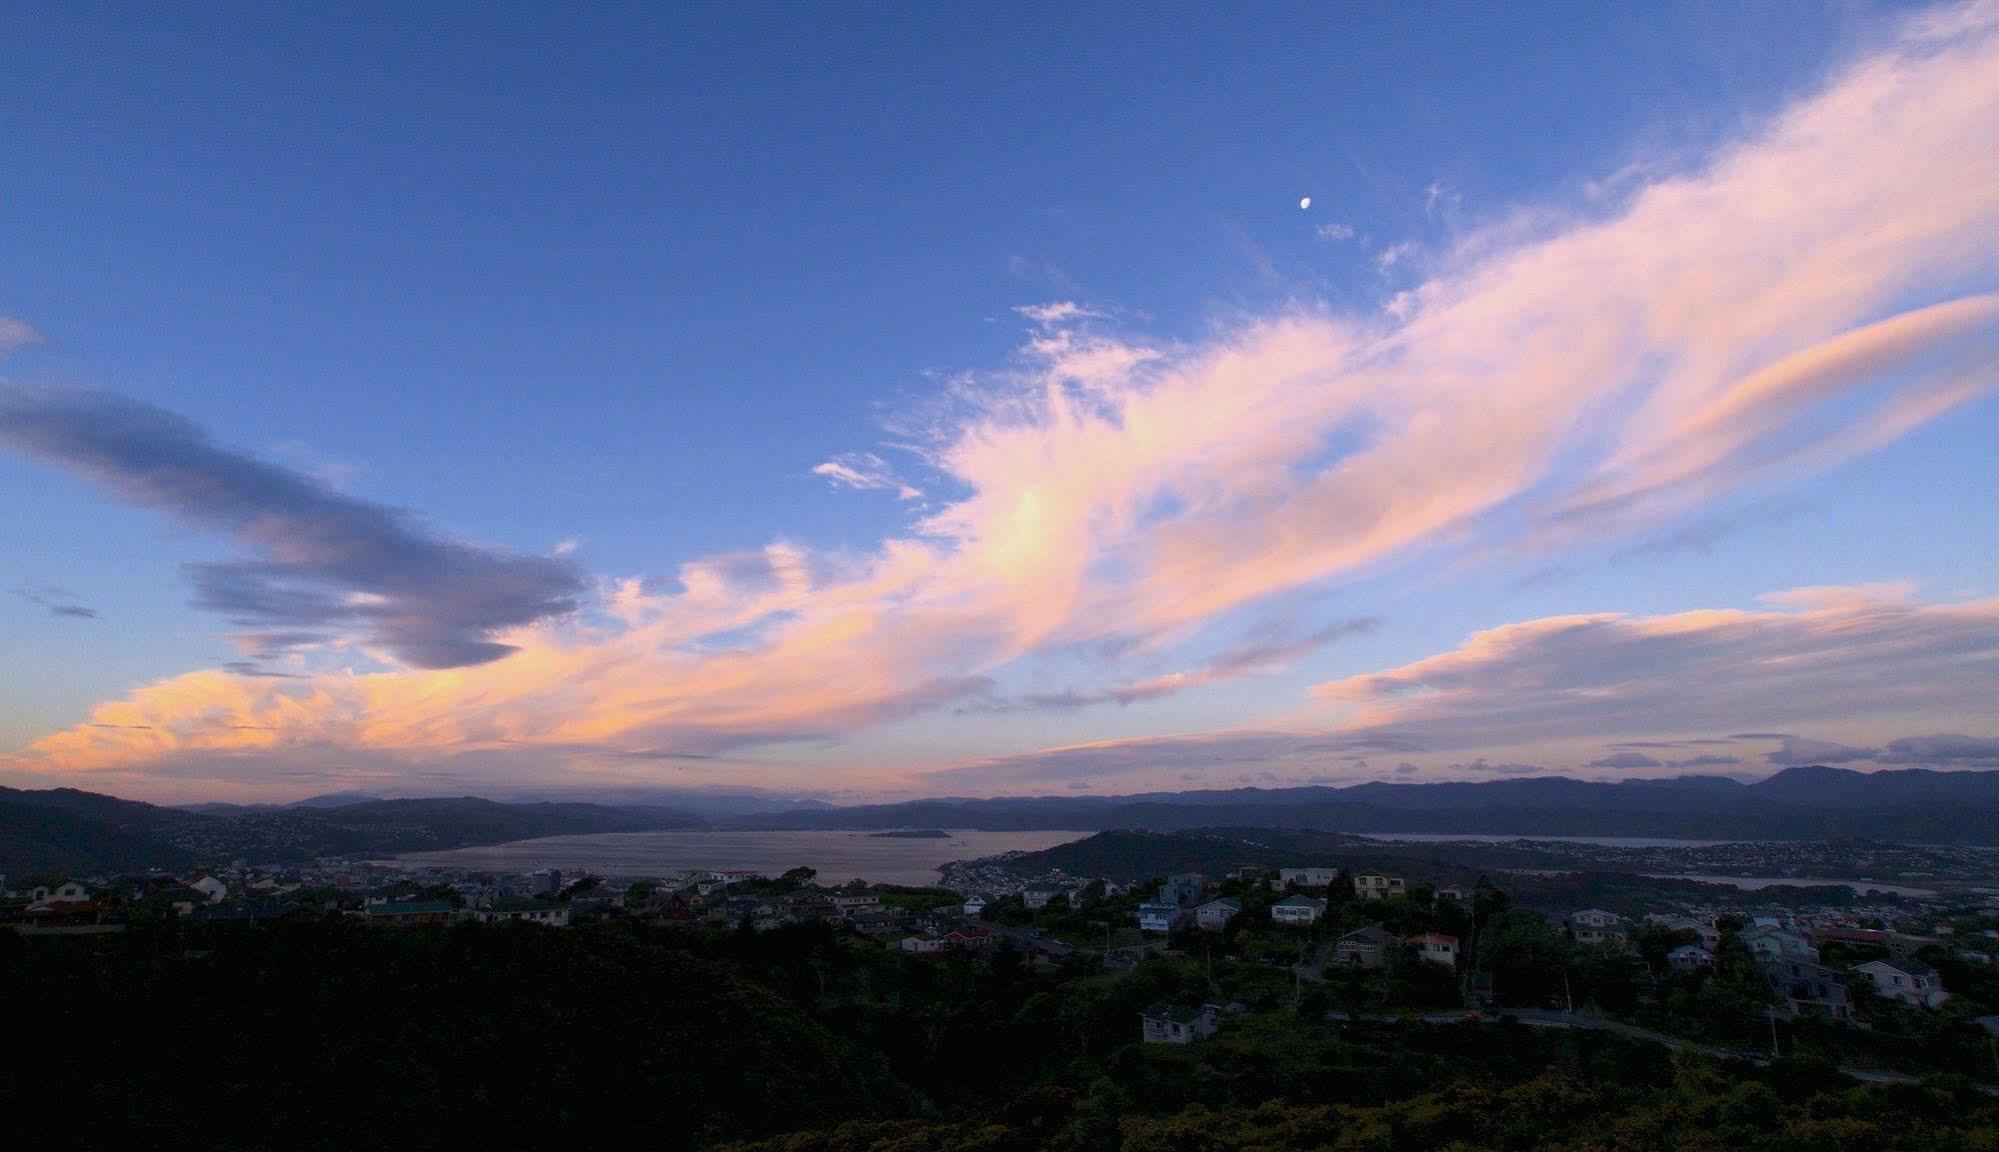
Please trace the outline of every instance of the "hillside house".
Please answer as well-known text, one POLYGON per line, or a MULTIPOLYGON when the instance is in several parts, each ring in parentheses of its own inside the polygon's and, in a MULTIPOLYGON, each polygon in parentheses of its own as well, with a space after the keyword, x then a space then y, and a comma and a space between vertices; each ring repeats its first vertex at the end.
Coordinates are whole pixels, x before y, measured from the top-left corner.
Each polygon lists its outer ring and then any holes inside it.
POLYGON ((1421 959, 1453 968, 1457 965, 1460 948, 1460 942, 1457 937, 1439 933, 1423 933, 1409 938, 1408 942, 1421 959))
POLYGON ((1231 920, 1241 912, 1242 906, 1240 902, 1231 898, 1220 898, 1201 905, 1194 910, 1195 925, 1204 930, 1219 931, 1225 928, 1231 920))
POLYGON ((1332 960, 1336 964, 1369 968, 1380 968, 1386 964, 1390 945, 1395 937, 1378 925, 1370 925, 1344 935, 1335 943, 1332 960))
POLYGON ((974 895, 966 899, 962 907, 963 916, 975 918, 980 917, 989 902, 982 896, 974 895))
POLYGON ((1029 910, 1039 910, 1045 908, 1058 899, 1067 899, 1067 893, 1065 889, 1042 887, 1031 887, 1022 892, 1023 906, 1029 910))
POLYGON ((1317 922, 1324 914, 1327 907, 1327 901, 1294 894, 1272 905, 1270 912, 1272 920, 1277 923, 1293 926, 1309 926, 1317 922))
POLYGON ((405 900, 374 903, 365 907, 364 914, 368 923, 393 926, 448 922, 457 910, 449 900, 405 900))
POLYGON ((1712 953, 1720 947, 1721 931, 1711 923, 1687 916, 1655 913, 1647 915, 1646 919, 1669 931, 1693 933, 1700 947, 1712 953))
POLYGON ((1688 944, 1674 948, 1666 954, 1667 963, 1675 970, 1683 972, 1691 972, 1712 966, 1714 959, 1713 953, 1703 946, 1696 944, 1688 944))
POLYGON ((1846 991, 1833 970, 1813 961, 1799 959, 1765 962, 1760 967, 1777 1001, 1776 1007, 1780 1013, 1793 1017, 1817 1016, 1843 1022, 1851 1017, 1851 1009, 1846 991))
POLYGON ((1927 964, 1907 959, 1872 961, 1855 966, 1853 971, 1867 976, 1876 994, 1916 1007, 1937 1008, 1950 997, 1937 972, 1927 964))
POLYGON ((967 924, 950 931, 945 938, 952 948, 967 951, 983 951, 996 946, 999 939, 998 933, 991 927, 981 924, 967 924))
POLYGON ((1186 909, 1175 903, 1149 902, 1140 905, 1136 913, 1137 925, 1142 932, 1168 933, 1183 922, 1188 914, 1186 909))
POLYGON ((869 914, 859 915, 852 918, 850 924, 855 931, 865 936, 884 937, 893 934, 899 927, 900 922, 898 916, 885 911, 869 914))
POLYGON ((571 910, 567 905, 534 901, 505 900, 496 902, 488 907, 474 910, 471 914, 474 920, 483 923, 515 921, 553 927, 567 927, 571 920, 571 910))
POLYGON ((884 910, 879 894, 872 892, 847 892, 833 894, 829 898, 831 904, 841 916, 850 919, 860 916, 878 914, 884 910))
POLYGON ((1355 876, 1352 881, 1354 893, 1358 898, 1366 900, 1380 900, 1406 894, 1406 883, 1403 878, 1375 873, 1362 873, 1355 876))
POLYGON ((1276 890, 1287 890, 1293 888, 1325 888, 1336 882, 1339 875, 1339 869, 1330 867, 1281 868, 1272 888, 1276 890))
POLYGON ((1201 903, 1206 886, 1205 876, 1193 873, 1170 876, 1162 887, 1158 897, 1158 903, 1169 903, 1185 908, 1190 908, 1201 903))
POLYGON ((819 892, 803 890, 786 894, 780 898, 780 903, 791 918, 798 921, 839 919, 842 913, 833 900, 819 892))
POLYGON ((1193 1007, 1158 1005, 1141 1013, 1143 1041, 1147 1043, 1156 1043, 1186 1045, 1213 1035, 1219 1028, 1219 1012, 1212 1004, 1193 1007))
POLYGON ((1616 913, 1600 909, 1585 909, 1569 916, 1569 924, 1572 935, 1578 943, 1591 945, 1622 944, 1628 940, 1625 918, 1616 913))
POLYGON ((1815 964, 1820 960, 1820 951, 1802 936, 1782 928, 1760 924, 1742 932, 1739 938, 1742 944, 1758 961, 1772 963, 1799 961, 1815 964))

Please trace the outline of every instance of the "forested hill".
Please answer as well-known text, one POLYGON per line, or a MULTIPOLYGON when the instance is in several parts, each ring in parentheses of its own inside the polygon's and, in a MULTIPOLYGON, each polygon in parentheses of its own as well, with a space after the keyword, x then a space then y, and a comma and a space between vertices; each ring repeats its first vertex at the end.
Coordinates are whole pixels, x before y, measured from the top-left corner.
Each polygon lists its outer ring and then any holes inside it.
POLYGON ((192 867, 240 858, 258 862, 278 862, 332 855, 381 854, 490 844, 541 836, 602 832, 658 830, 698 825, 700 819, 672 809, 565 803, 506 804, 471 797, 404 800, 372 800, 330 807, 300 806, 205 812, 169 808, 72 789, 24 790, 0 788, 0 873, 12 875, 192 867))
POLYGON ((1795 767, 1751 784, 1713 775, 1606 783, 1555 777, 1420 784, 1369 783, 1351 786, 1175 792, 1105 797, 1060 796, 935 800, 750 816, 734 821, 741 826, 776 828, 942 827, 999 830, 1042 829, 1093 831, 1124 828, 1285 827, 1356 833, 1514 834, 1532 836, 1644 836, 1707 839, 1828 839, 1854 836, 1925 843, 1999 845, 1999 772, 1907 770, 1866 773, 1822 766, 1795 767))

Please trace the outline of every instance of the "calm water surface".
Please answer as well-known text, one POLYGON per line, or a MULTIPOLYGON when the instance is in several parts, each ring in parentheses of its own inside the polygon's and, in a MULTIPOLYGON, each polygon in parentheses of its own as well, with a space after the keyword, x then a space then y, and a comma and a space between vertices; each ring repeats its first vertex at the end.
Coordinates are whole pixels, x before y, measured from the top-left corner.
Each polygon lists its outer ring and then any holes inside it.
POLYGON ((1755 841, 1733 841, 1638 837, 1596 836, 1573 836, 1529 834, 1427 833, 1354 833, 1362 838, 1385 841, 1437 843, 1459 841, 1489 843, 1508 843, 1518 840, 1571 843, 1637 848, 1666 847, 1696 848, 1755 841))
POLYGON ((1937 896, 1936 890, 1869 880, 1781 877, 1749 877, 1725 875, 1688 873, 1684 874, 1644 874, 1652 877, 1691 880, 1731 886, 1740 889, 1752 891, 1779 885, 1810 886, 1845 886, 1861 896, 1871 890, 1890 893, 1913 898, 1925 898, 1937 896))
POLYGON ((661 876, 692 868, 748 868, 773 876, 800 865, 816 869, 821 884, 857 879, 880 883, 927 885, 938 881, 937 868, 947 862, 1018 850, 1036 851, 1083 838, 1089 833, 1072 831, 956 831, 949 840, 872 837, 863 832, 833 831, 681 830, 560 836, 454 850, 403 854, 394 859, 403 864, 430 864, 507 872, 523 872, 545 867, 619 877, 661 876))

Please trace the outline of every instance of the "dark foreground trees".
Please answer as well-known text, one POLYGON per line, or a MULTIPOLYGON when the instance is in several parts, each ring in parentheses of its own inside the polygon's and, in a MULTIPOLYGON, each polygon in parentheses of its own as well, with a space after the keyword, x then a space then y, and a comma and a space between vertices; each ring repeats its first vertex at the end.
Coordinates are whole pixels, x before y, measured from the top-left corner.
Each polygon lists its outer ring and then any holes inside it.
POLYGON ((518 925, 382 930, 336 923, 150 928, 111 938, 0 940, 0 1112, 12 1145, 34 1148, 344 1149, 618 1147, 630 1150, 728 1148, 761 1152, 1106 1152, 1478 1149, 1926 1149, 1999 1151, 1999 1103, 1960 1081, 1904 1087, 1856 1084, 1825 1064, 1731 1067, 1598 1033, 1537 1030, 1510 1023, 1333 1022, 1279 1000, 1234 1021, 1212 1040, 1185 1049, 1138 1044, 1137 1009, 1157 1001, 1196 1001, 1211 991, 1199 962, 1154 960, 1115 978, 1084 963, 1052 969, 1022 959, 908 958, 820 924, 763 933, 682 931, 615 923, 552 931, 518 925))

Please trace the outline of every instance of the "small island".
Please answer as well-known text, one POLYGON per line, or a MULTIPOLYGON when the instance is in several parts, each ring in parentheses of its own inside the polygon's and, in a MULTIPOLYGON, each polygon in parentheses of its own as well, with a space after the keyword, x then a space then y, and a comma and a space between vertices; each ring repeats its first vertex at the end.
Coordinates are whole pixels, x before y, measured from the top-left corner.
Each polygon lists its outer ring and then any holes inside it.
POLYGON ((952 834, 944 830, 932 829, 894 829, 868 833, 871 838, 926 839, 950 839, 952 834))

